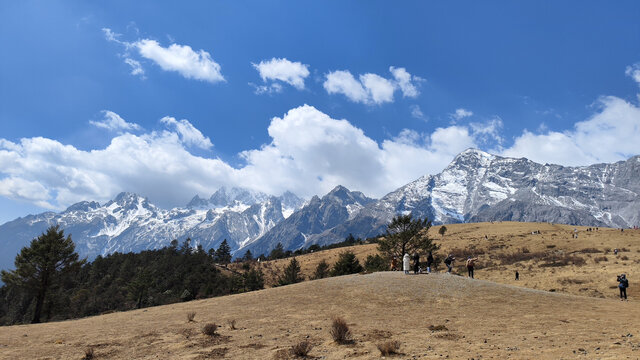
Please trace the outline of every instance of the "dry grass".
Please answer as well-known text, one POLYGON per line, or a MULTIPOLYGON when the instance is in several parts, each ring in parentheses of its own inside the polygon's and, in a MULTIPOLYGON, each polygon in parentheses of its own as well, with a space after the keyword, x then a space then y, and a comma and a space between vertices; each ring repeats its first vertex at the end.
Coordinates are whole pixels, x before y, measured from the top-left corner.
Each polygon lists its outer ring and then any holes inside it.
POLYGON ((310 351, 312 350, 313 346, 309 341, 305 340, 304 340, 292 346, 291 351, 291 352, 294 356, 303 357, 307 357, 310 351))
POLYGON ((348 325, 344 319, 339 317, 335 317, 332 321, 331 330, 330 328, 330 333, 334 341, 339 344, 346 344, 352 342, 351 336, 351 332, 348 325))
POLYGON ((194 319, 196 315, 196 312, 189 312, 186 314, 187 320, 187 322, 194 322, 194 319))
POLYGON ((227 321, 228 326, 230 330, 237 330, 236 324, 236 320, 235 319, 231 319, 227 321))
POLYGON ((448 330, 446 326, 444 325, 429 325, 428 328, 431 331, 446 331, 448 330))
POLYGON ((388 356, 392 355, 399 354, 400 344, 398 341, 388 341, 381 343, 377 344, 377 348, 382 356, 388 356))
MULTIPOLYGON (((391 340, 391 333, 401 337, 403 358, 446 359, 490 358, 537 359, 543 360, 576 358, 578 349, 584 349, 589 353, 580 352, 580 357, 610 359, 637 358, 639 333, 636 325, 640 319, 640 287, 633 286, 628 289, 629 302, 620 302, 616 274, 626 273, 632 283, 640 277, 640 231, 607 229, 589 232, 578 226, 579 239, 571 239, 574 226, 504 222, 447 225, 449 230, 444 238, 437 234, 438 227, 431 228, 435 241, 443 248, 437 253, 441 257, 451 248, 462 249, 468 253, 480 253, 475 280, 442 274, 407 276, 397 272, 382 272, 325 279, 258 291, 66 321, 40 324, 0 327, 0 359, 80 359, 88 346, 95 348, 95 357, 116 360, 165 358, 188 359, 224 358, 235 359, 271 359, 281 350, 285 358, 293 358, 290 346, 301 340, 300 334, 308 334, 315 347, 310 353, 326 360, 380 358, 378 344, 391 340), (539 267, 546 259, 535 259, 509 264, 501 264, 501 254, 521 253, 525 247, 531 252, 584 255, 585 265, 577 266, 570 262, 563 266, 539 267), (210 337, 201 334, 201 325, 212 321, 201 314, 219 314, 225 319, 236 319, 242 326, 233 332, 233 339, 221 335, 210 337), (349 326, 355 342, 348 346, 336 346, 329 333, 332 316, 337 314, 350 321, 349 326), (188 311, 200 314, 196 323, 186 323, 185 315, 188 311), (429 331, 428 324, 442 324, 451 330, 429 331), (595 262, 595 258, 603 255, 609 247, 608 261, 595 262), (613 258, 612 248, 631 250, 613 258), (590 252, 580 252, 586 248, 603 249, 589 258, 590 252), (515 269, 520 272, 520 281, 514 279, 515 269), (540 235, 529 234, 540 229, 540 235), (615 314, 624 314, 625 321, 615 314), (384 323, 384 333, 378 331, 384 323), (630 333, 633 337, 620 337, 630 333)), ((332 265, 342 249, 299 256, 304 276, 308 278, 322 258, 332 265)), ((376 244, 351 247, 361 262, 376 252, 376 244)), ((455 264, 463 270, 465 264, 455 264)))

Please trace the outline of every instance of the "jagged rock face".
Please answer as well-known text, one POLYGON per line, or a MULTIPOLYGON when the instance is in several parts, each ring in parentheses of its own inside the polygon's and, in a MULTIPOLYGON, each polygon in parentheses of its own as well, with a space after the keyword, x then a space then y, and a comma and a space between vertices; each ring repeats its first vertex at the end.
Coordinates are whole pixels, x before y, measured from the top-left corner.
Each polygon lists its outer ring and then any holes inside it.
POLYGON ((501 157, 471 149, 458 155, 446 169, 434 176, 424 176, 388 194, 381 199, 364 207, 356 216, 342 224, 309 238, 308 242, 324 244, 341 241, 350 233, 357 234, 362 237, 374 236, 383 232, 394 215, 411 212, 414 216, 426 217, 434 223, 450 223, 501 220, 506 221, 538 221, 593 226, 628 227, 640 225, 640 156, 612 164, 599 164, 586 167, 565 167, 556 165, 538 164, 523 158, 519 159, 501 157))
MULTIPOLYGON (((79 254, 90 258, 115 252, 137 252, 148 249, 156 249, 168 245, 174 239, 181 241, 188 237, 192 238, 192 246, 202 245, 205 249, 216 248, 226 238, 233 251, 249 244, 285 218, 284 214, 292 214, 296 208, 283 208, 281 198, 237 188, 228 189, 222 188, 207 201, 195 196, 186 208, 162 209, 155 206, 146 199, 132 193, 122 193, 102 206, 96 202, 82 202, 75 204, 58 214, 51 212, 20 218, 0 226, 0 242, 3 250, 0 254, 0 269, 11 267, 16 253, 32 239, 44 232, 50 225, 59 224, 65 230, 65 234, 71 234, 79 254)), ((301 206, 302 200, 287 192, 284 196, 289 206, 301 206)))
POLYGON ((275 226, 269 231, 246 248, 254 254, 267 254, 276 246, 278 242, 282 243, 285 249, 296 249, 306 247, 312 244, 306 240, 312 236, 339 225, 353 217, 366 205, 374 201, 360 192, 352 192, 342 186, 338 186, 322 198, 315 196, 310 200, 308 204, 275 226))

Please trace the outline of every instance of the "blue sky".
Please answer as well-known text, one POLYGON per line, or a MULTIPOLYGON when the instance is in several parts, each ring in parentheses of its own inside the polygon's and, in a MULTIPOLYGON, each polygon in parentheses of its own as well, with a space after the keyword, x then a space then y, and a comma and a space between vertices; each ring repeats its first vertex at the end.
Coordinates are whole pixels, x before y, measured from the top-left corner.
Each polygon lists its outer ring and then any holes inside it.
POLYGON ((165 207, 184 205, 193 195, 210 196, 219 186, 242 186, 275 194, 290 190, 302 196, 322 195, 339 183, 377 198, 422 175, 440 172, 459 151, 471 146, 497 154, 573 166, 622 160, 640 153, 640 113, 638 101, 640 74, 640 3, 634 1, 600 2, 518 1, 491 2, 273 1, 210 1, 171 4, 147 1, 78 2, 68 1, 5 1, 0 3, 0 39, 3 50, 0 59, 0 223, 29 213, 61 209, 80 200, 106 201, 121 191, 134 191, 165 207))

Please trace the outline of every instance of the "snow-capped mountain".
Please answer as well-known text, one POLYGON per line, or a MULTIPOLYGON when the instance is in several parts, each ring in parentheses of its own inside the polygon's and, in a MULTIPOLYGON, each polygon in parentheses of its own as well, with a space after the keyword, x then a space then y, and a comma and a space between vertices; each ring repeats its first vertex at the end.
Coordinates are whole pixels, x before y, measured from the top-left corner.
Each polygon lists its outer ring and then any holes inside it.
POLYGON ((630 227, 640 225, 640 155, 612 164, 599 164, 583 167, 566 167, 557 165, 539 164, 523 158, 498 157, 472 148, 460 153, 440 174, 424 176, 388 194, 379 200, 366 206, 351 219, 320 234, 310 236, 306 241, 323 244, 341 241, 350 233, 363 237, 374 236, 383 232, 394 215, 401 213, 411 213, 416 216, 429 218, 434 224, 499 220, 553 222, 578 225, 620 227, 630 227))
POLYGON ((353 218, 357 214, 368 204, 374 201, 360 192, 354 191, 353 192, 342 186, 338 186, 321 198, 315 196, 303 207, 285 220, 277 224, 262 236, 241 250, 243 252, 250 249, 253 254, 268 254, 280 241, 285 249, 295 249, 307 247, 314 243, 308 241, 309 237, 323 232, 353 218))
POLYGON ((0 268, 8 268, 12 263, 16 253, 32 239, 44 232, 50 225, 59 224, 65 230, 65 234, 71 234, 79 254, 90 258, 115 252, 135 252, 167 246, 174 239, 181 241, 190 236, 193 246, 202 245, 205 249, 216 248, 226 238, 233 251, 246 246, 283 220, 303 204, 303 200, 288 192, 279 197, 272 196, 239 188, 221 188, 208 201, 195 196, 184 209, 180 207, 168 210, 157 207, 144 198, 132 193, 121 193, 114 199, 101 206, 98 202, 81 202, 71 206, 61 213, 48 212, 19 218, 0 226, 0 243, 3 251, 0 256, 0 268))

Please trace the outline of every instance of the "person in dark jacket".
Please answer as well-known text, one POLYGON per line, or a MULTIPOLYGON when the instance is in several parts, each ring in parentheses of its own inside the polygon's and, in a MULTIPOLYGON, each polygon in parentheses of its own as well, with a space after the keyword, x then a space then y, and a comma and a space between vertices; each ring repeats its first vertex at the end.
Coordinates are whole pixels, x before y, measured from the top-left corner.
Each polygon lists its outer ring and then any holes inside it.
POLYGON ((414 274, 418 274, 420 269, 419 266, 420 261, 419 263, 420 258, 418 253, 416 251, 413 256, 414 265, 413 263, 414 270, 414 274))
POLYGON ((434 262, 434 259, 431 251, 430 251, 427 257, 427 264, 426 262, 427 269, 427 273, 431 273, 431 267, 434 262))
POLYGON ((621 301, 627 300, 627 296, 626 289, 628 288, 629 284, 625 274, 622 274, 617 277, 617 281, 619 282, 618 288, 619 287, 621 301))
POLYGON ((448 273, 450 274, 452 270, 453 266, 453 262, 455 261, 455 257, 451 254, 450 254, 445 258, 444 262, 448 269, 447 272, 448 273))

